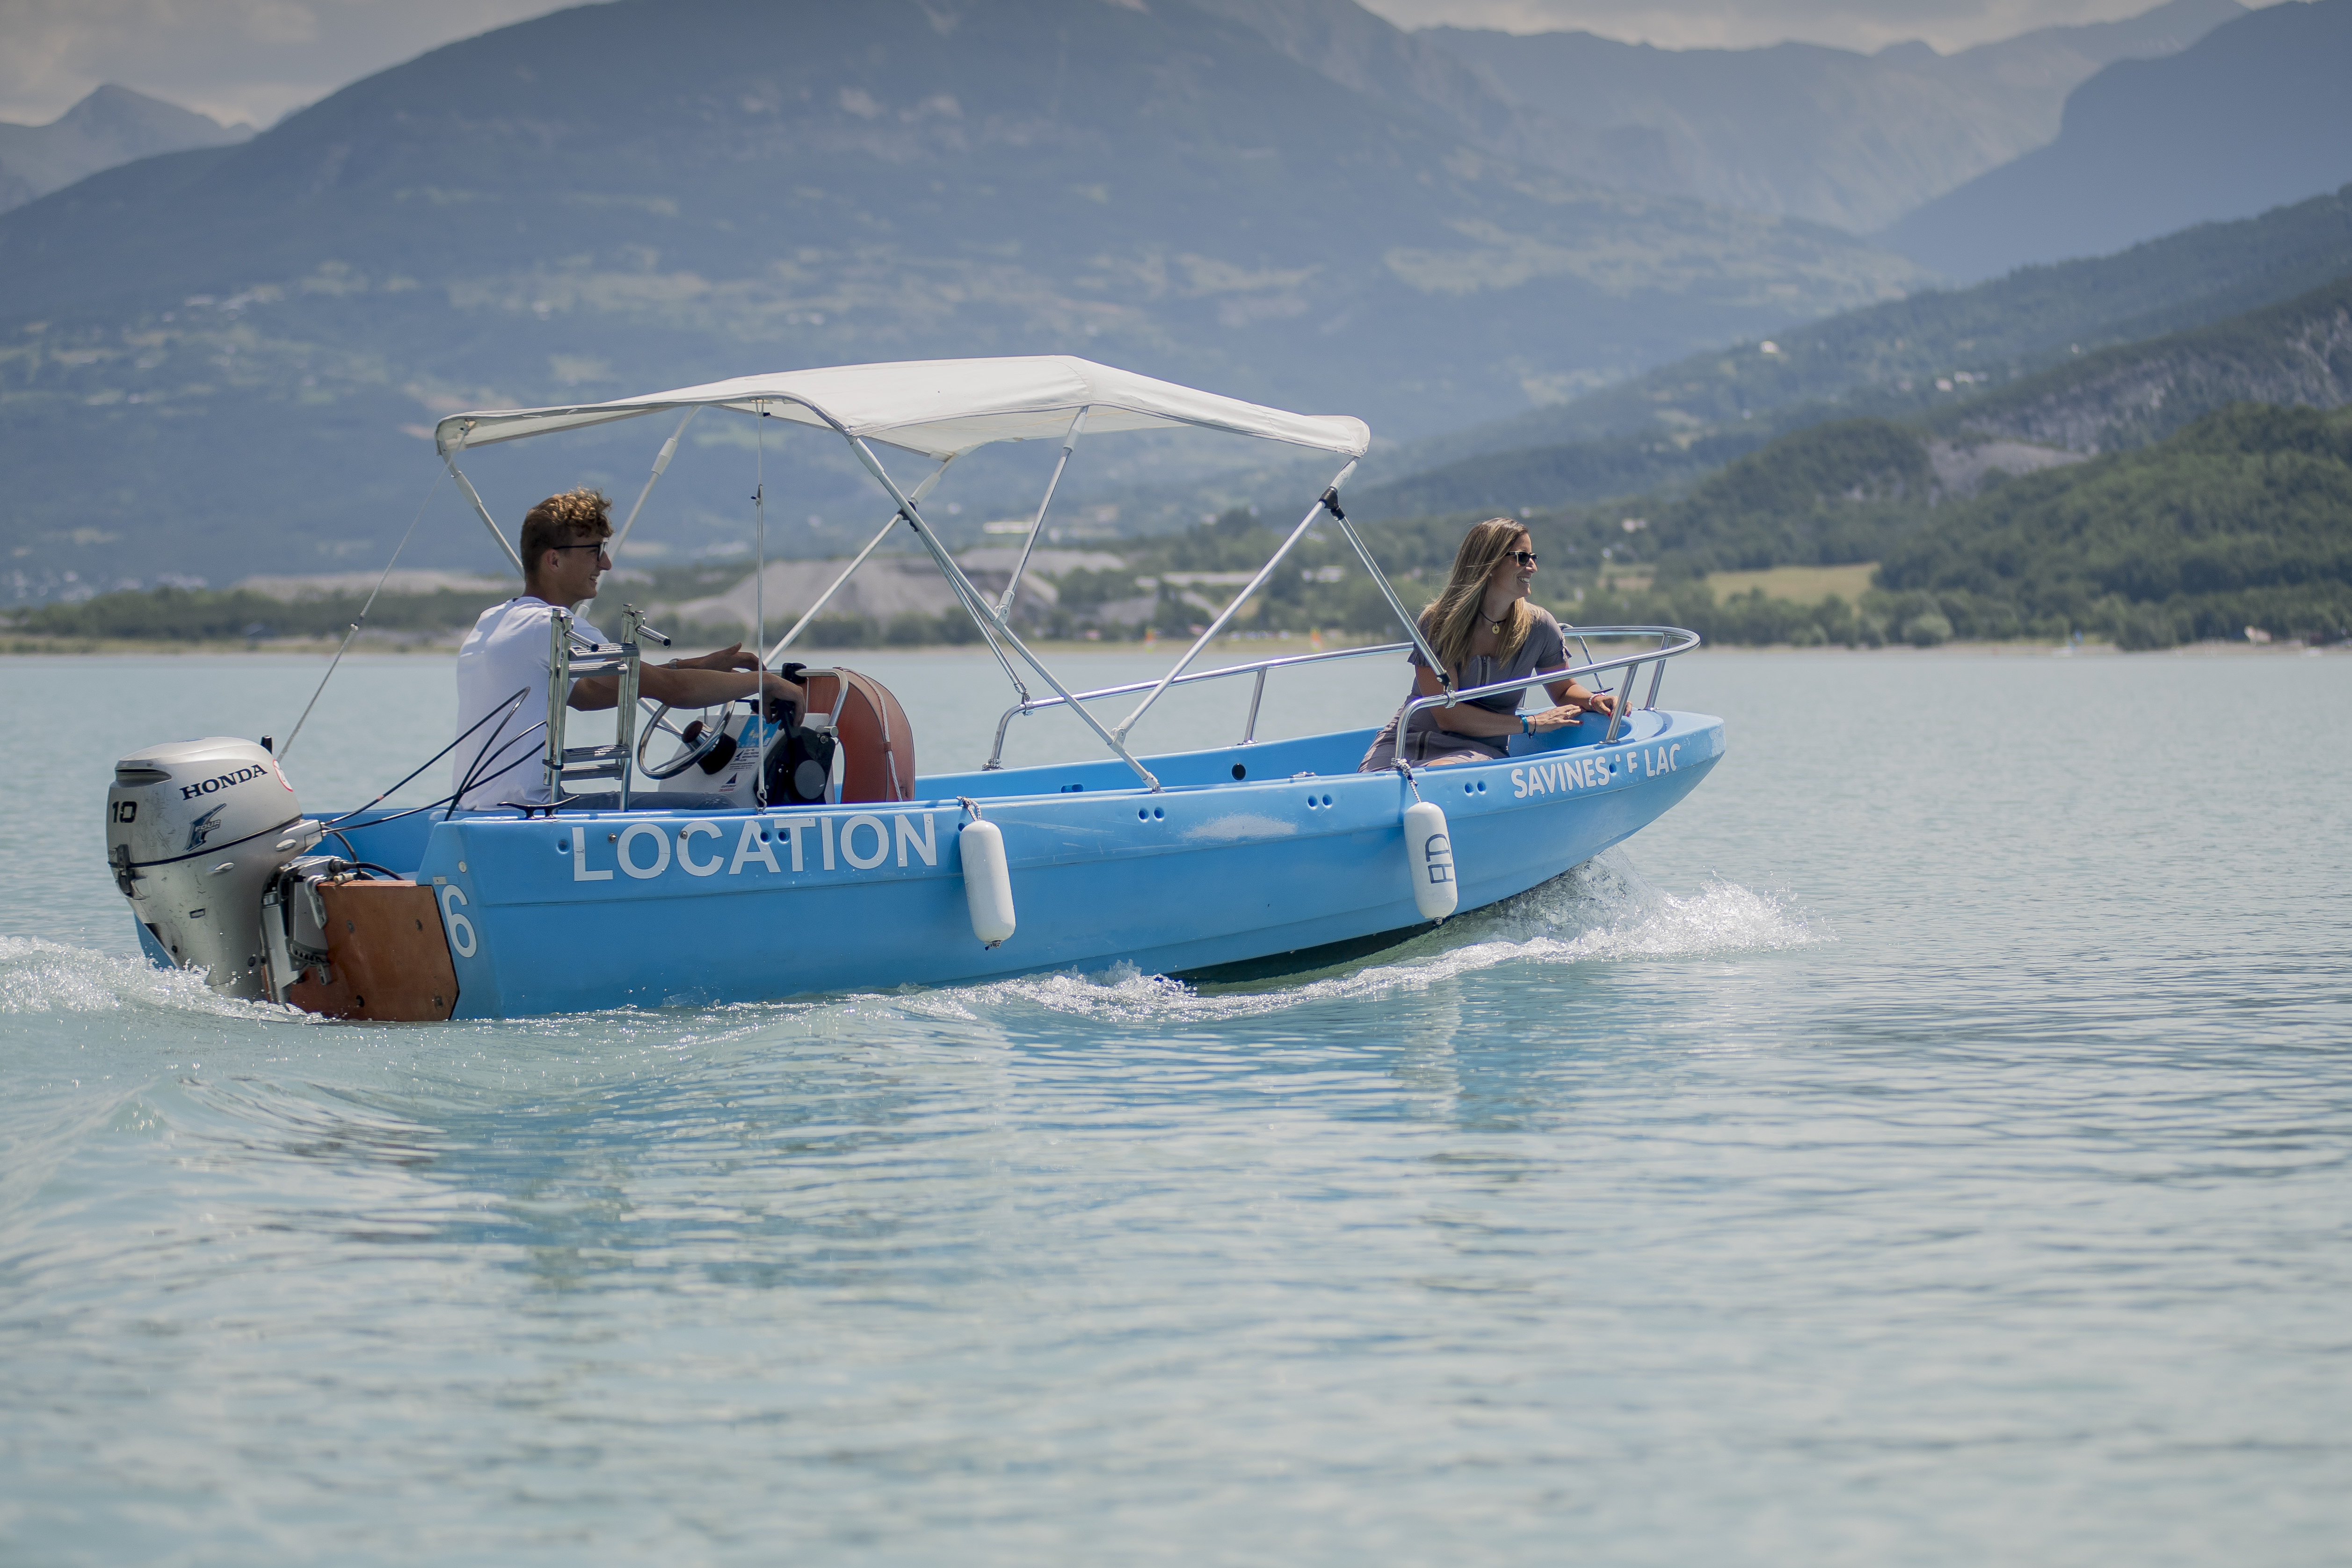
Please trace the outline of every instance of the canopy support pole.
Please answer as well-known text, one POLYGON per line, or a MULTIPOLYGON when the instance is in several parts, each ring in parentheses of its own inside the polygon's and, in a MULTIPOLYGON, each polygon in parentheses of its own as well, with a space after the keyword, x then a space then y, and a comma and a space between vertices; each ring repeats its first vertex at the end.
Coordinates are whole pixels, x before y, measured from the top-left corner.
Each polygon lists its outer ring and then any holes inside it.
MULTIPOLYGON (((518 573, 528 583, 529 574, 514 545, 508 541, 468 479, 457 465, 457 458, 465 447, 465 437, 461 437, 457 446, 452 449, 446 460, 446 467, 488 531, 518 573)), ((469 437, 472 427, 469 423, 465 432, 469 437)))
POLYGON ((1443 686, 1450 691, 1453 685, 1453 673, 1445 668, 1419 624, 1418 618, 1408 612, 1368 549, 1338 504, 1336 483, 1323 499, 1322 506, 1328 511, 1398 617, 1406 633, 1443 686))
POLYGON ((698 405, 688 410, 672 435, 660 449, 647 479, 623 525, 609 545, 609 552, 616 563, 622 549, 651 490, 673 458, 684 430, 700 410, 698 405))
POLYGON ((970 581, 920 517, 919 504, 898 488, 865 440, 835 422, 829 413, 810 406, 843 435, 869 472, 888 492, 968 610, 984 631, 1000 635, 1138 776, 1149 790, 1159 791, 1160 783, 1097 717, 1089 712, 1012 630, 1004 619, 970 581))
MULTIPOLYGON (((752 498, 755 510, 755 574, 754 578, 755 624, 754 648, 764 641, 764 429, 768 415, 764 400, 755 405, 755 490, 752 498)), ((764 685, 764 669, 753 691, 747 733, 767 738, 767 705, 760 694, 764 685)), ((754 808, 764 813, 769 804, 766 793, 767 763, 772 741, 766 742, 760 753, 754 781, 754 808)))
POLYGON ((1249 596, 1266 582, 1320 513, 1336 504, 1338 487, 1349 478, 1359 460, 1350 459, 1282 544, 1251 581, 1240 590, 1167 674, 1150 690, 1115 731, 1121 742, 1130 733, 1133 726, 1211 641, 1228 625, 1249 596))
POLYGON ((1021 554, 1005 589, 995 607, 1000 614, 1008 614, 1035 545, 1044 520, 1087 416, 1088 407, 1081 405, 1066 433, 1060 454, 1024 542, 1021 554))
MULTIPOLYGON (((764 662, 772 664, 834 597, 898 523, 900 515, 894 512, 879 531, 778 642, 767 651, 764 662)), ((911 499, 919 502, 926 497, 954 459, 951 455, 921 481, 911 493, 911 499)))

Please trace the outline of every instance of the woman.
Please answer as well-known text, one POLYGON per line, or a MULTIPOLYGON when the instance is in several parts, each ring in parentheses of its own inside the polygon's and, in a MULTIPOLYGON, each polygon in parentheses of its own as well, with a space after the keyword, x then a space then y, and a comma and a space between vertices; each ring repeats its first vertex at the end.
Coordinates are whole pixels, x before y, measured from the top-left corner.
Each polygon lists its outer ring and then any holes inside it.
MULTIPOLYGON (((1458 549, 1446 588, 1418 617, 1423 635, 1452 673, 1455 690, 1513 679, 1567 666, 1563 632, 1551 614, 1528 602, 1537 562, 1528 531, 1514 520, 1497 517, 1474 525, 1458 549)), ((1547 685, 1555 706, 1532 715, 1517 713, 1521 692, 1515 689, 1414 713, 1400 748, 1397 718, 1392 718, 1360 762, 1360 772, 1387 769, 1399 757, 1418 766, 1490 761, 1506 756, 1510 735, 1544 733, 1578 721, 1585 712, 1611 714, 1614 700, 1568 679, 1547 685)), ((1444 689, 1417 647, 1411 656, 1416 696, 1435 696, 1444 689)))

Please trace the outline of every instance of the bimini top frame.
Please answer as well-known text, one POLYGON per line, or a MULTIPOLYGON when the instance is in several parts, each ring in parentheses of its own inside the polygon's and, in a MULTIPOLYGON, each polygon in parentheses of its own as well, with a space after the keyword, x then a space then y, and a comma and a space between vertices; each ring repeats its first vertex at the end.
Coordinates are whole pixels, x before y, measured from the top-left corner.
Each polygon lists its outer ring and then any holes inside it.
MULTIPOLYGON (((843 438, 895 505, 884 529, 818 602, 828 601, 901 518, 912 529, 987 640, 1023 700, 1029 696, 1005 650, 1011 648, 1153 790, 1159 782, 1129 752, 1125 742, 1135 723, 1234 616, 1323 513, 1333 518, 1433 668, 1443 667, 1339 508, 1338 492, 1370 444, 1369 426, 1352 416, 1297 415, 1178 385, 1067 355, 892 363, 782 372, 593 405, 455 414, 437 422, 435 444, 459 487, 520 571, 515 552, 457 464, 466 448, 669 412, 684 416, 656 460, 647 492, 672 458, 686 421, 701 408, 718 406, 832 430, 843 438), (1057 438, 1064 448, 1023 550, 1024 566, 1078 435, 1180 426, 1217 430, 1330 452, 1346 459, 1329 486, 1255 576, 1115 729, 1096 720, 1012 630, 1007 616, 1020 572, 997 604, 980 592, 934 534, 920 510, 921 499, 956 457, 997 441, 1057 438), (940 466, 909 493, 891 476, 872 449, 875 440, 923 454, 940 466)), ((816 612, 814 606, 765 657, 776 658, 816 612)))

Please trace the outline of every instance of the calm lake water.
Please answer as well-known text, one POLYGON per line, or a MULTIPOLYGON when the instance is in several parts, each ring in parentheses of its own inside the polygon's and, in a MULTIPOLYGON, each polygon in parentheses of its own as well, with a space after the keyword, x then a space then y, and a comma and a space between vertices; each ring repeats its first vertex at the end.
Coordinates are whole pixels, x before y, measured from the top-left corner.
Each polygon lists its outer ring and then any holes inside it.
MULTIPOLYGON (((320 666, 271 658, 8 660, 0 705, 18 742, 0 847, 0 1563, 29 1564, 1003 1563, 1875 1564, 2341 1563, 2352 1523, 2352 658, 1705 654, 1670 670, 1664 701, 1727 716, 1731 754, 1690 802, 1602 860, 1367 967, 1215 995, 1120 973, 748 1006, 468 1025, 362 1027, 293 1019, 144 968, 101 861, 100 805, 113 758, 143 742, 215 732, 287 734, 320 666)), ((446 741, 455 701, 445 659, 348 663, 289 763, 308 806, 358 804, 446 741)), ((926 767, 976 762, 1005 698, 992 663, 946 653, 859 659, 907 700, 926 767)), ((1393 667, 1269 697, 1267 733, 1376 721, 1402 684, 1393 667)), ((1178 703, 1150 744, 1223 738, 1241 697, 1178 703)), ((1085 752, 1073 725, 1020 723, 1016 756, 1085 752)), ((1108 654, 1075 662, 1089 683, 1140 668, 1108 654)))

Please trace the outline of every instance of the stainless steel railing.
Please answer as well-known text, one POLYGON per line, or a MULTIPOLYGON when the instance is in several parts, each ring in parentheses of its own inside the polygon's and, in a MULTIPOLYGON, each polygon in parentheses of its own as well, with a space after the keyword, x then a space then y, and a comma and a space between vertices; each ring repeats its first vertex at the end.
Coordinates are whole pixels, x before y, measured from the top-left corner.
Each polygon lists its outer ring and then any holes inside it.
MULTIPOLYGON (((1522 679, 1413 700, 1407 713, 1469 699, 1623 668, 1628 672, 1619 685, 1618 713, 1612 717, 1603 744, 1613 742, 1625 706, 1622 697, 1630 692, 1641 665, 1656 662, 1643 707, 1654 709, 1666 660, 1700 646, 1699 635, 1682 628, 1657 626, 1570 627, 1587 655, 1587 662, 1566 668, 1534 672, 1522 679), (1657 637, 1657 646, 1611 658, 1594 659, 1584 638, 1657 637)), ((1299 666, 1403 652, 1414 646, 1407 641, 1261 660, 1180 675, 1170 685, 1180 686, 1250 675, 1255 679, 1246 718, 1237 744, 1252 744, 1268 671, 1299 666)), ((1009 726, 1013 718, 1075 702, 1152 689, 1160 681, 1149 679, 1059 696, 1022 700, 1000 716, 993 746, 983 771, 999 771, 1009 726)))
POLYGON ((1622 669, 1624 673, 1613 696, 1617 698, 1601 744, 1612 743, 1630 707, 1628 700, 1642 665, 1655 661, 1650 687, 1642 708, 1654 710, 1666 660, 1701 646, 1699 634, 1682 628, 1661 626, 1574 627, 1570 632, 1583 646, 1588 638, 1657 637, 1657 646, 1609 658, 1592 658, 1589 645, 1584 645, 1588 662, 1558 669, 1535 671, 1523 678, 1414 699, 1408 703, 1400 731, 1414 712, 1454 705, 1462 700, 1622 669))

